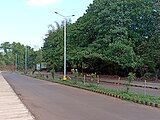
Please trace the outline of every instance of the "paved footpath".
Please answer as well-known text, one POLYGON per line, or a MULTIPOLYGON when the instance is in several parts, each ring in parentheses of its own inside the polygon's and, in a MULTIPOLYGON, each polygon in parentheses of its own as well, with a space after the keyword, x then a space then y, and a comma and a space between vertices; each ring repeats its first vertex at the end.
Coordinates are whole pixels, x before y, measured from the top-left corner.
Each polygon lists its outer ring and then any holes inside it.
POLYGON ((3 77, 1 74, 1 70, 0 73, 0 120, 35 120, 34 118, 23 103, 21 101, 10 86, 7 82, 3 77))

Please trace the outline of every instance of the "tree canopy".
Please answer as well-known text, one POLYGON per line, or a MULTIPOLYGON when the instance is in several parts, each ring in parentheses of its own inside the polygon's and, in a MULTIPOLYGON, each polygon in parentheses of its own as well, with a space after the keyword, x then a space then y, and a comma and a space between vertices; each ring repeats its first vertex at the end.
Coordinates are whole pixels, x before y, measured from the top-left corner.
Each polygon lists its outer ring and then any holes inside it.
MULTIPOLYGON (((154 72, 154 69, 159 69, 160 60, 159 57, 160 50, 159 47, 159 40, 160 36, 159 32, 160 28, 160 1, 156 0, 94 0, 92 4, 90 4, 85 14, 81 17, 73 24, 69 23, 67 25, 67 63, 68 67, 78 66, 76 68, 93 68, 98 71, 107 73, 107 70, 112 70, 108 67, 116 68, 111 72, 116 75, 115 69, 122 71, 127 69, 127 72, 140 70, 141 75, 145 73, 142 70, 143 66, 147 67, 149 72, 154 72)), ((63 67, 63 25, 56 30, 49 32, 44 41, 44 47, 42 48, 43 56, 48 63, 58 67, 63 67)))
POLYGON ((15 66, 15 65, 17 61, 17 66, 18 68, 16 69, 21 70, 25 69, 24 68, 25 58, 25 54, 27 54, 27 66, 29 69, 34 67, 36 63, 40 63, 42 60, 42 54, 39 53, 41 53, 39 49, 39 51, 34 51, 30 46, 25 46, 19 43, 13 42, 14 43, 5 42, 0 45, 1 52, 0 53, 0 66, 15 66), (27 47, 27 53, 25 53, 26 47, 27 47))

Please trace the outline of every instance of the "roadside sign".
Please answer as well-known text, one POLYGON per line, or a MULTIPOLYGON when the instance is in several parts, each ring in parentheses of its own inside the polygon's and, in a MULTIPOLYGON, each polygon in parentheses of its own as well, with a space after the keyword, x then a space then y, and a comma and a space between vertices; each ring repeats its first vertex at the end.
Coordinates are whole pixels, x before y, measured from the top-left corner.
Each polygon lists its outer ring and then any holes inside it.
POLYGON ((41 69, 41 65, 40 64, 36 64, 36 70, 40 70, 41 69))

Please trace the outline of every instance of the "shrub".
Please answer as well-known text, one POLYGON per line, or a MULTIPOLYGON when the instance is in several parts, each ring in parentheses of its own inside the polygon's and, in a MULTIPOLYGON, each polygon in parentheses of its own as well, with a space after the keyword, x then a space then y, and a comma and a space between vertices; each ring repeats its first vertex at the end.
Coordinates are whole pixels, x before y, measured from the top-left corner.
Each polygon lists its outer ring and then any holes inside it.
POLYGON ((130 88, 130 84, 134 81, 136 77, 135 73, 130 72, 128 75, 128 80, 126 84, 125 82, 125 84, 127 94, 130 88))

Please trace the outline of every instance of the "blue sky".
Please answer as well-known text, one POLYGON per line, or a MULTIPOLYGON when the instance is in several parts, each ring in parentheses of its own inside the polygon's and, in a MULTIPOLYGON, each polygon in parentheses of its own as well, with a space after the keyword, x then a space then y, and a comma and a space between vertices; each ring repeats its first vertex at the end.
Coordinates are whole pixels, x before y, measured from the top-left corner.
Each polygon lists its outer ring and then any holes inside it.
POLYGON ((11 42, 9 43, 16 42, 20 42, 21 44, 28 45, 37 49, 43 46, 43 39, 48 29, 48 24, 54 23, 54 21, 60 22, 64 19, 54 13, 56 11, 66 16, 73 15, 73 14, 76 16, 72 17, 72 21, 75 22, 78 18, 84 14, 86 9, 88 5, 94 1, 92 0, 0 0, 0 44, 4 42, 11 42))

